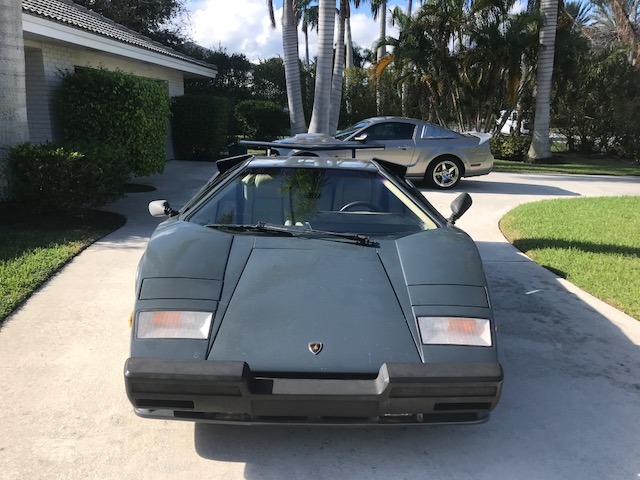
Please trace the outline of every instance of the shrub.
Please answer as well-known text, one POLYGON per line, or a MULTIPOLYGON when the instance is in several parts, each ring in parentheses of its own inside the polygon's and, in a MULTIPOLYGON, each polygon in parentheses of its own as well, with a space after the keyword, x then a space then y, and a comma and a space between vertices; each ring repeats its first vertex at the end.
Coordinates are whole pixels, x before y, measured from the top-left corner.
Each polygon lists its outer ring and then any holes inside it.
POLYGON ((579 57, 576 73, 569 77, 555 95, 552 122, 567 139, 568 150, 584 153, 599 153, 640 160, 640 131, 638 127, 640 120, 640 74, 629 61, 623 49, 602 53, 597 56, 579 57))
POLYGON ((491 151, 494 157, 500 159, 516 161, 524 161, 527 155, 532 139, 530 135, 516 135, 510 136, 497 134, 492 137, 490 141, 490 145, 491 151))
POLYGON ((122 195, 123 184, 128 177, 121 152, 116 148, 106 148, 102 146, 86 145, 82 150, 69 148, 54 144, 35 145, 27 143, 10 148, 8 156, 11 190, 14 200, 26 209, 36 213, 59 210, 68 210, 101 205, 122 195))
POLYGON ((237 120, 240 130, 240 134, 252 139, 268 141, 275 139, 280 136, 286 135, 289 131, 290 125, 289 115, 275 102, 263 100, 246 100, 238 103, 235 110, 237 120))
POLYGON ((101 69, 83 69, 64 74, 59 93, 61 115, 63 120, 65 137, 68 143, 73 144, 79 143, 85 145, 99 142, 109 148, 117 148, 125 152, 125 168, 127 172, 142 175, 163 172, 166 155, 166 138, 168 130, 169 110, 168 94, 165 85, 154 80, 135 76, 124 72, 101 69))
POLYGON ((184 160, 214 160, 218 158, 219 152, 225 148, 227 141, 230 108, 228 99, 209 95, 198 95, 191 94, 173 98, 171 103, 174 150, 177 158, 184 160))

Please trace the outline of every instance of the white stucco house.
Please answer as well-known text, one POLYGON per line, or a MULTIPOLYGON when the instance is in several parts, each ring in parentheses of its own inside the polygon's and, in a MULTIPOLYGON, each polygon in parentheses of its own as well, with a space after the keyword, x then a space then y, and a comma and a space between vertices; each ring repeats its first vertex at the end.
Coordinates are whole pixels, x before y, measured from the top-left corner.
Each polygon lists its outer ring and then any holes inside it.
MULTIPOLYGON (((167 94, 172 97, 184 94, 184 80, 191 77, 202 78, 214 78, 217 73, 216 67, 189 57, 152 40, 68 0, 22 0, 22 17, 24 41, 27 108, 30 143, 39 143, 62 139, 56 105, 56 91, 61 81, 60 71, 72 71, 77 67, 117 69, 164 82, 167 86, 167 94)), ((173 157, 170 134, 167 141, 167 157, 173 157)))

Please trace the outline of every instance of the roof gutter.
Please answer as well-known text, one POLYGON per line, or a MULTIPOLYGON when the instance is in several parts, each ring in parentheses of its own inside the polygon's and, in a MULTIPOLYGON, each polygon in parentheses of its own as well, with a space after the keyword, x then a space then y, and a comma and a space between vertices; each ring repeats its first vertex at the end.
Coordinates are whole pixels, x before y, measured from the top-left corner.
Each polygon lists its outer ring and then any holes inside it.
POLYGON ((66 25, 28 14, 23 12, 22 16, 23 24, 23 30, 25 37, 35 39, 46 39, 79 46, 142 62, 148 63, 180 71, 189 76, 215 78, 217 74, 217 68, 213 65, 209 67, 152 51, 66 25))

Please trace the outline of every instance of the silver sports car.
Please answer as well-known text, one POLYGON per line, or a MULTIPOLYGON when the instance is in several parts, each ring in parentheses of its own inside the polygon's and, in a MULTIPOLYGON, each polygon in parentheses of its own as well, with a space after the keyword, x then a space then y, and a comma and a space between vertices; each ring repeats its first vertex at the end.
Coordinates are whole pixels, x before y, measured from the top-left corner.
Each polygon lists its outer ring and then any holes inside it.
POLYGON ((469 177, 487 174, 491 171, 494 161, 489 144, 490 134, 474 132, 460 134, 435 124, 421 120, 397 117, 377 117, 366 119, 345 129, 334 136, 323 134, 299 134, 293 137, 277 141, 283 146, 270 149, 272 154, 283 156, 300 155, 305 156, 327 154, 338 157, 350 156, 349 150, 333 150, 318 152, 312 146, 317 145, 327 146, 344 142, 357 142, 373 148, 354 152, 356 158, 377 158, 399 164, 407 167, 407 178, 424 180, 432 186, 441 189, 447 189, 455 187, 462 177, 469 177), (309 144, 309 150, 298 148, 301 144, 309 144), (297 144, 295 148, 286 148, 288 143, 297 144), (374 148, 380 146, 379 150, 374 148))

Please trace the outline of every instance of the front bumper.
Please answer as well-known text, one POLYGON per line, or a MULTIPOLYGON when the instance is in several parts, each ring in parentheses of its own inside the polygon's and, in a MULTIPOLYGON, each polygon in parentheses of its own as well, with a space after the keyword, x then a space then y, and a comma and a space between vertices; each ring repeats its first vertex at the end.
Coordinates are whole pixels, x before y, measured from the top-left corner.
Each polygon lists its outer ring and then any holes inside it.
POLYGON ((485 421, 500 398, 503 378, 502 367, 497 363, 457 364, 384 364, 374 379, 328 379, 272 378, 255 376, 245 362, 174 360, 165 360, 142 358, 129 358, 125 365, 125 383, 127 394, 137 414, 143 417, 219 423, 352 424, 399 423, 403 424, 478 423, 485 421))

